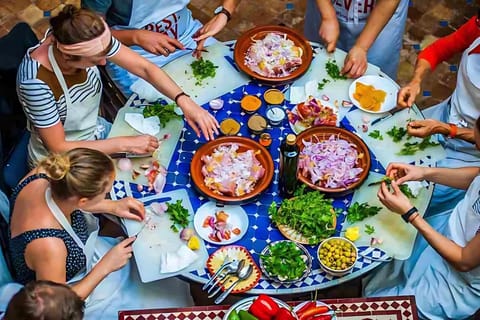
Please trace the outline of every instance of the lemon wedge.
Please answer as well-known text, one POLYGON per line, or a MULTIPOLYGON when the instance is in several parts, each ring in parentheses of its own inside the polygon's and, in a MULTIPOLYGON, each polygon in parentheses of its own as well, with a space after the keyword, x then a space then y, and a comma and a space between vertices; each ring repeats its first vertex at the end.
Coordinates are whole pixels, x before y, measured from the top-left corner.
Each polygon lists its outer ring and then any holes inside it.
POLYGON ((351 241, 355 241, 359 239, 361 236, 360 232, 360 228, 357 226, 353 227, 346 228, 345 237, 351 241))

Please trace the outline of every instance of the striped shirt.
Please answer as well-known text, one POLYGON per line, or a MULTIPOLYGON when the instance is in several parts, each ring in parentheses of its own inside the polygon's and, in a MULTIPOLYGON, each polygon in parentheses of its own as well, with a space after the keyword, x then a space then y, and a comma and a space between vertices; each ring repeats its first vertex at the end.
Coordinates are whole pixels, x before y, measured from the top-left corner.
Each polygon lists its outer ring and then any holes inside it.
MULTIPOLYGON (((37 128, 46 128, 51 127, 60 122, 64 123, 67 115, 67 110, 65 98, 63 92, 57 98, 52 89, 52 85, 38 78, 38 74, 41 66, 39 62, 31 58, 30 54, 38 45, 28 50, 19 67, 17 75, 17 92, 19 100, 23 107, 29 123, 28 126, 30 130, 37 128)), ((69 92, 72 103, 80 102, 93 94, 101 92, 102 86, 100 75, 97 66, 86 68, 86 74, 85 81, 77 83, 71 83, 66 79, 69 88, 69 92)), ((112 37, 112 46, 106 57, 109 58, 113 56, 119 51, 121 45, 118 40, 112 37)))

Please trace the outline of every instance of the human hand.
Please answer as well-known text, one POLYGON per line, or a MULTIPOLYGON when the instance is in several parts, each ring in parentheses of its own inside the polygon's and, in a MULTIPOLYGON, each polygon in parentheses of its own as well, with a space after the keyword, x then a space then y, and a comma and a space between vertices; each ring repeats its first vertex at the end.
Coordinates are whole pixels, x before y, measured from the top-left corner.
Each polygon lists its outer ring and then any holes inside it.
POLYGON ((420 92, 421 87, 420 86, 420 82, 416 81, 413 81, 408 84, 400 89, 397 96, 397 104, 401 107, 405 108, 408 107, 412 107, 416 97, 420 92))
POLYGON ((399 183, 396 181, 392 181, 389 188, 386 182, 382 182, 382 183, 377 194, 377 196, 382 203, 386 207, 391 211, 401 215, 407 212, 412 206, 411 202, 401 191, 399 187, 399 183))
POLYGON ((359 46, 353 46, 348 53, 345 59, 343 68, 340 73, 345 75, 349 78, 357 78, 361 76, 366 72, 368 64, 367 63, 367 51, 359 46))
POLYGON ((408 181, 420 181, 424 179, 425 175, 425 168, 420 166, 416 166, 408 164, 402 163, 390 163, 387 167, 386 171, 386 175, 393 180, 395 180, 398 185, 400 185, 408 181))
POLYGON ((108 274, 117 270, 118 270, 127 264, 128 260, 132 257, 133 247, 132 249, 132 244, 136 239, 136 237, 130 237, 125 239, 116 245, 105 254, 98 263, 97 266, 104 269, 108 274))
POLYGON ((225 26, 227 24, 228 20, 225 14, 217 14, 209 21, 205 24, 201 28, 197 30, 193 36, 193 38, 197 43, 197 50, 193 51, 192 55, 197 58, 200 58, 202 51, 204 47, 204 44, 207 38, 215 35, 221 31, 225 26))
POLYGON ((118 200, 114 202, 115 205, 113 214, 119 217, 138 221, 142 221, 145 216, 145 209, 143 203, 131 197, 125 197, 124 199, 118 200))
POLYGON ((218 135, 219 133, 218 129, 219 127, 218 121, 216 120, 214 116, 197 104, 187 96, 182 96, 178 101, 182 103, 179 105, 183 112, 185 118, 187 122, 192 128, 196 133, 199 138, 201 131, 207 141, 214 139, 214 134, 218 135))
POLYGON ((150 53, 158 55, 162 55, 166 57, 178 49, 183 50, 184 48, 183 44, 176 39, 172 38, 165 34, 146 30, 136 30, 135 43, 150 53))
POLYGON ((157 137, 150 135, 144 134, 142 135, 125 137, 126 143, 125 151, 136 154, 141 154, 152 153, 159 147, 159 143, 157 137))
POLYGON ((422 138, 430 136, 433 134, 439 133, 448 134, 449 130, 448 128, 443 129, 445 125, 441 122, 433 119, 425 119, 423 120, 417 120, 409 122, 407 126, 407 132, 409 135, 422 138))
POLYGON ((337 21, 336 17, 333 19, 328 19, 322 20, 319 30, 319 35, 326 48, 328 53, 332 53, 336 48, 336 43, 338 39, 340 33, 338 19, 337 21))

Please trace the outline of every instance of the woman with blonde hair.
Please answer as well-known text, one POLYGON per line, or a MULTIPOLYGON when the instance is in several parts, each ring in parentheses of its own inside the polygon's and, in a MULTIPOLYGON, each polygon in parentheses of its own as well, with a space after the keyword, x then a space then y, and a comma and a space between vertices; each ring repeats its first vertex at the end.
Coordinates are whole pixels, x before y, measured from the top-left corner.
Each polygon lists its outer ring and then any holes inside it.
POLYGON ((115 316, 119 309, 161 306, 185 306, 191 303, 187 284, 175 279, 154 283, 149 287, 141 285, 130 270, 129 260, 132 256, 132 244, 136 237, 128 238, 118 243, 116 239, 98 236, 98 219, 90 213, 101 212, 110 213, 121 218, 142 220, 145 214, 143 204, 131 197, 116 201, 105 199, 105 194, 111 189, 114 178, 114 164, 108 156, 97 150, 82 148, 76 148, 61 154, 53 154, 41 161, 38 167, 29 174, 14 190, 11 203, 13 207, 9 227, 9 252, 13 265, 14 279, 22 285, 34 280, 48 280, 60 283, 69 283, 78 296, 86 300, 86 319, 108 319, 115 316))
POLYGON ((186 120, 199 136, 201 131, 207 140, 214 138, 214 134, 218 134, 218 122, 209 112, 198 105, 164 72, 157 66, 125 46, 112 36, 109 28, 102 18, 90 10, 77 8, 67 4, 58 15, 50 19, 51 32, 44 42, 28 50, 19 68, 17 79, 17 93, 28 119, 31 136, 29 144, 29 160, 34 163, 47 156, 48 152, 62 152, 79 147, 95 149, 108 154, 119 152, 127 152, 139 154, 151 153, 159 146, 158 139, 149 135, 141 135, 133 137, 117 137, 103 140, 108 132, 104 127, 99 130, 98 121, 99 106, 102 90, 102 85, 97 65, 106 65, 107 59, 150 83, 159 91, 173 100, 182 110, 186 120))

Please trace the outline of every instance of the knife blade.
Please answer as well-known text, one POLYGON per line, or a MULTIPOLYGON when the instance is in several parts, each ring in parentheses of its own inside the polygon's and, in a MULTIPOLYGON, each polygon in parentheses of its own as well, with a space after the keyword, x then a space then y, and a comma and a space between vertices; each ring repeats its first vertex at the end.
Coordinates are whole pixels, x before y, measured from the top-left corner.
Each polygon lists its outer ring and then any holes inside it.
POLYGON ((128 158, 141 158, 150 157, 153 155, 149 153, 137 154, 125 152, 119 152, 110 154, 111 159, 128 158))
POLYGON ((376 119, 372 121, 370 125, 372 126, 376 124, 381 121, 382 121, 391 117, 396 113, 401 111, 405 108, 399 107, 395 107, 395 108, 388 112, 388 114, 382 117, 376 119))

